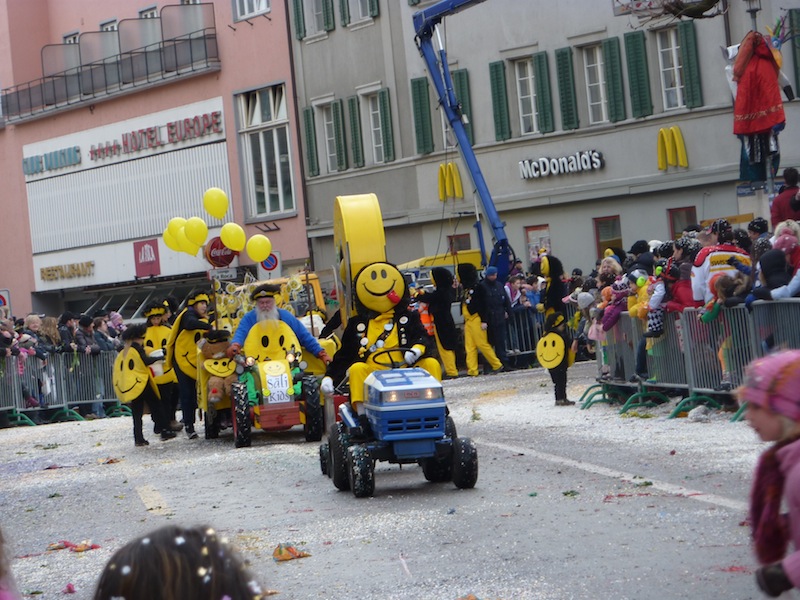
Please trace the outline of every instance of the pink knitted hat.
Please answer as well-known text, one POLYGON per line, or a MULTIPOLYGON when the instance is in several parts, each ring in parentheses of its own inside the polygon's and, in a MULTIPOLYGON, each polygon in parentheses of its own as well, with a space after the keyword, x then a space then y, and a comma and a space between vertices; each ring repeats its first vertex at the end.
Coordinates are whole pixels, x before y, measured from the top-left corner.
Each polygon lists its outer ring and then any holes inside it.
POLYGON ((800 421, 800 350, 786 350, 757 359, 749 364, 746 369, 744 383, 738 390, 738 396, 741 402, 747 402, 767 409, 775 413, 785 416, 794 421, 800 421))

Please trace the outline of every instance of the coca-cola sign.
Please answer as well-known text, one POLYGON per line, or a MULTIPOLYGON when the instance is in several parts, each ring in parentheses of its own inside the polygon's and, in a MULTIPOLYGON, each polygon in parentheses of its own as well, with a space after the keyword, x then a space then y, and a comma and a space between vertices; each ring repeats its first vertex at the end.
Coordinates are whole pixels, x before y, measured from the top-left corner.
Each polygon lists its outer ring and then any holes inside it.
POLYGON ((224 245, 219 237, 214 237, 205 245, 205 258, 214 268, 221 268, 229 266, 233 260, 239 254, 224 245))

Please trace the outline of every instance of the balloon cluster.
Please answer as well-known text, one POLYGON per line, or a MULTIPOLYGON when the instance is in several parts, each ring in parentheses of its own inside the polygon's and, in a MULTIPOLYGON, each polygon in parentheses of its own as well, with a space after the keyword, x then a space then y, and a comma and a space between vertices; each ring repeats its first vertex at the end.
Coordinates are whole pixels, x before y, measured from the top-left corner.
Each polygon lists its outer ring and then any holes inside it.
MULTIPOLYGON (((172 217, 163 233, 163 239, 166 246, 175 252, 184 252, 195 257, 201 246, 205 244, 208 234, 208 226, 201 217, 193 217, 186 219, 179 217, 172 217)), ((248 240, 242 227, 236 223, 230 222, 223 225, 220 234, 220 239, 225 246, 235 252, 246 251, 250 259, 257 263, 264 261, 269 257, 272 249, 272 244, 266 236, 259 234, 254 235, 248 240)), ((203 196, 203 205, 206 212, 216 219, 223 219, 228 211, 228 197, 222 189, 213 187, 206 190, 203 196)))

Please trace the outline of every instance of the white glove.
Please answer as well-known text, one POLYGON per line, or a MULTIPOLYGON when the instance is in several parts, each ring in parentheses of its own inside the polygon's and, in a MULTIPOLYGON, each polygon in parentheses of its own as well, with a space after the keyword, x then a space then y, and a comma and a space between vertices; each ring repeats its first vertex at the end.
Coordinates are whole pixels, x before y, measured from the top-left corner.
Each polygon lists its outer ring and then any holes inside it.
POLYGON ((332 395, 334 391, 334 387, 333 382, 331 377, 326 376, 321 380, 320 390, 327 396, 332 395))
POLYGON ((415 348, 413 348, 405 352, 404 357, 406 364, 410 366, 415 364, 421 356, 422 352, 415 348))
POLYGON ((155 350, 149 354, 150 357, 159 359, 163 359, 165 355, 165 352, 163 348, 155 350))

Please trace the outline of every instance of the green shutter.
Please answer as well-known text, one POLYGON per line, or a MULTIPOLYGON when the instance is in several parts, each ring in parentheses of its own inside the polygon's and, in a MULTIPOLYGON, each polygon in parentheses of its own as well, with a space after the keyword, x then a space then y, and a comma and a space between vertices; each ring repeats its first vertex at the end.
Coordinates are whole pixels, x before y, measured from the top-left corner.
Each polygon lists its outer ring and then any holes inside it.
POLYGON ((297 39, 302 41, 306 36, 306 32, 304 16, 303 0, 294 0, 293 4, 294 6, 294 12, 295 34, 297 39))
POLYGON ((470 95, 469 76, 467 69, 458 69, 451 72, 456 98, 460 105, 461 109, 461 114, 466 117, 466 122, 464 122, 464 126, 470 145, 474 144, 472 121, 472 116, 470 95))
POLYGON ((313 107, 308 107, 303 109, 303 116, 306 147, 306 156, 308 164, 308 174, 313 177, 319 175, 319 167, 317 153, 316 133, 315 128, 314 111, 313 107))
POLYGON ((342 26, 345 27, 350 23, 351 19, 349 3, 349 0, 339 0, 340 8, 340 18, 342 26))
POLYGON ((650 86, 649 72, 646 53, 646 39, 644 31, 632 31, 624 35, 632 112, 634 118, 646 117, 653 114, 653 110, 650 86))
POLYGON ((378 0, 369 0, 369 13, 370 17, 379 17, 379 4, 378 0))
POLYGON ((411 6, 415 6, 419 4, 421 0, 408 0, 408 4, 411 6))
POLYGON ((335 22, 334 13, 333 0, 323 0, 322 8, 323 10, 323 15, 324 29, 327 33, 335 29, 335 22))
MULTIPOLYGON (((793 60, 795 80, 794 89, 796 93, 800 93, 800 43, 796 37, 792 42, 791 45, 793 60)), ((796 34, 800 33, 800 9, 792 9, 788 10, 789 16, 790 31, 796 34)))
POLYGON ((338 99, 333 102, 331 106, 333 119, 334 133, 337 161, 337 171, 344 171, 348 169, 348 165, 347 148, 345 138, 344 111, 342 99, 338 99))
POLYGON ((384 162, 391 162, 395 160, 391 109, 389 92, 388 88, 384 88, 378 91, 379 110, 383 142, 384 162))
POLYGON ((562 127, 565 131, 579 128, 579 119, 575 86, 572 56, 572 49, 569 47, 555 50, 557 77, 559 92, 562 123, 562 127))
POLYGON ((434 147, 430 107, 430 103, 427 77, 423 78, 416 78, 411 80, 412 108, 416 139, 416 149, 418 154, 428 154, 434 151, 434 147))
POLYGON ((551 89, 549 71, 549 66, 546 51, 536 53, 532 57, 535 83, 537 120, 540 133, 549 133, 555 130, 551 89))
POLYGON ((677 25, 679 43, 681 52, 685 102, 688 109, 703 106, 703 102, 698 51, 694 23, 691 19, 686 21, 682 21, 677 25))
POLYGON ((510 118, 508 107, 508 100, 506 80, 505 65, 504 61, 490 62, 490 80, 495 130, 495 136, 497 141, 503 141, 511 138, 510 118))
POLYGON ((348 110, 350 123, 351 143, 354 167, 364 167, 364 162, 363 145, 361 129, 360 108, 359 98, 356 96, 348 97, 348 110))
POLYGON ((619 39, 614 37, 603 40, 602 44, 605 79, 609 112, 609 120, 612 122, 618 122, 626 119, 626 113, 623 84, 621 57, 619 39))

